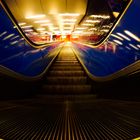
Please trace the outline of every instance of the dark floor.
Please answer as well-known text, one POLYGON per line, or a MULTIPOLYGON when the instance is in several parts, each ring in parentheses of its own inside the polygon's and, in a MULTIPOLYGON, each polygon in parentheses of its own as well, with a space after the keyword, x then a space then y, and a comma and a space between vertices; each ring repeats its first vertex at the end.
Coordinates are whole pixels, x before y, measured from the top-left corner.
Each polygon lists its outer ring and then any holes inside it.
POLYGON ((135 138, 140 137, 140 102, 123 101, 115 100, 110 100, 96 99, 96 97, 92 95, 72 96, 53 96, 41 95, 35 97, 31 99, 15 100, 3 101, 0 102, 0 138, 7 140, 130 140, 135 138))

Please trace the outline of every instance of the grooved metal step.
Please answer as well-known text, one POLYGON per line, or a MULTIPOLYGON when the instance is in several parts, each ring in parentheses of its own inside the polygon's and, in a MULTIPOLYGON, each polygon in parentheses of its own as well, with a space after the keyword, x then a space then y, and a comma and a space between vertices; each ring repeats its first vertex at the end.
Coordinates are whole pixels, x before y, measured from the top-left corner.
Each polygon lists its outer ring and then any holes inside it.
POLYGON ((77 70, 79 71, 62 71, 58 70, 60 71, 53 70, 49 72, 49 76, 77 76, 75 77, 80 76, 84 76, 85 75, 84 71, 80 70, 81 71, 77 70))
POLYGON ((73 66, 71 67, 76 66, 82 66, 77 62, 78 63, 74 62, 76 63, 72 62, 56 62, 52 65, 55 66, 65 66, 63 67, 68 66, 73 66))
POLYGON ((87 84, 87 77, 85 76, 79 77, 81 76, 77 77, 47 77, 46 83, 47 82, 49 84, 59 84, 57 83, 62 84, 66 84, 67 85, 72 83, 73 84, 78 85, 76 84, 80 84, 84 85, 82 84, 87 84))
POLYGON ((72 70, 70 71, 75 70, 82 70, 82 67, 80 66, 52 66, 51 70, 64 70, 62 71, 67 70, 72 70))
POLYGON ((88 84, 88 79, 82 67, 78 61, 75 55, 72 50, 71 46, 64 47, 63 48, 57 57, 55 61, 50 68, 47 77, 46 75, 46 80, 44 85, 43 86, 43 90, 47 95, 47 93, 56 94, 60 94, 58 95, 65 94, 67 95, 72 94, 87 94, 91 93, 91 85, 88 84))
POLYGON ((62 60, 56 60, 55 63, 80 63, 76 60, 68 60, 70 61, 62 60))
POLYGON ((69 94, 67 93, 72 94, 86 94, 90 93, 91 89, 91 86, 89 85, 44 85, 43 88, 44 91, 45 89, 46 93, 57 94, 69 94))

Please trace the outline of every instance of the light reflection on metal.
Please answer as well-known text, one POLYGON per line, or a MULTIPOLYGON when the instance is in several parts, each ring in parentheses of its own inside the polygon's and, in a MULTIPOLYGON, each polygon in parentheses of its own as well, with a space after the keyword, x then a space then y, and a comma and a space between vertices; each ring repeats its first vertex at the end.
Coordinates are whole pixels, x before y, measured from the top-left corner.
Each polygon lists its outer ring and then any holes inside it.
POLYGON ((9 43, 12 45, 16 45, 14 44, 18 43, 18 41, 16 41, 9 43))
POLYGON ((122 41, 124 40, 124 39, 118 36, 119 35, 112 34, 110 35, 122 41))
POLYGON ((131 39, 126 36, 125 35, 121 33, 117 33, 118 35, 129 41, 131 41, 131 39))
POLYGON ((132 49, 127 46, 125 47, 129 50, 130 50, 132 49))
POLYGON ((13 40, 21 36, 18 35, 14 37, 9 40, 13 40))
POLYGON ((137 50, 139 50, 139 48, 138 48, 134 45, 132 44, 130 44, 128 45, 137 50))
POLYGON ((113 40, 114 42, 120 45, 124 45, 123 44, 121 41, 117 40, 113 40))
POLYGON ((131 32, 127 30, 124 30, 124 32, 132 38, 139 42, 140 42, 140 38, 131 32))
POLYGON ((0 38, 1 37, 7 33, 7 31, 4 31, 4 32, 0 34, 0 38))
POLYGON ((10 38, 16 34, 11 34, 7 36, 2 40, 6 40, 10 38))
POLYGON ((140 48, 140 45, 137 45, 138 48, 140 48))

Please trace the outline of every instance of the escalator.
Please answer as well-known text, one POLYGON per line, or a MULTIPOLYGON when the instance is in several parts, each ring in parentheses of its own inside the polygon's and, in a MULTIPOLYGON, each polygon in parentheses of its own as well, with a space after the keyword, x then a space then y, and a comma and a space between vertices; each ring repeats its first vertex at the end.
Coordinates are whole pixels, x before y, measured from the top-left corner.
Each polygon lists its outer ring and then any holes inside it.
POLYGON ((45 82, 45 83, 43 86, 43 91, 47 92, 45 93, 62 94, 66 94, 64 93, 71 94, 87 94, 91 93, 91 89, 90 80, 87 76, 83 68, 79 62, 76 56, 73 51, 72 46, 69 44, 65 43, 63 47, 55 60, 49 69, 49 70, 46 75, 45 82))

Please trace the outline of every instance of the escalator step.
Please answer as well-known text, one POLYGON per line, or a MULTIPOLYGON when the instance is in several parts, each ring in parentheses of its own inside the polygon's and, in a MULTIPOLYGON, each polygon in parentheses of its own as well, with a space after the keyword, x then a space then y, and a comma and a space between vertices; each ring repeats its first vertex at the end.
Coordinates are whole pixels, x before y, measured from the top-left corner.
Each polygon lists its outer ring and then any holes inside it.
POLYGON ((59 63, 54 63, 53 66, 82 66, 77 62, 78 63, 68 62, 57 62, 59 63))
POLYGON ((73 94, 84 94, 92 92, 91 91, 91 86, 89 85, 45 85, 43 86, 43 90, 45 93, 58 94, 64 94, 68 93, 73 94))
POLYGON ((80 70, 76 71, 72 70, 74 71, 62 71, 58 70, 60 71, 53 70, 51 71, 49 71, 49 76, 84 76, 85 75, 84 71, 80 70))
POLYGON ((56 60, 55 63, 78 63, 78 61, 76 60, 72 61, 74 60, 68 60, 70 61, 66 60, 56 60))
POLYGON ((82 70, 82 67, 80 66, 52 66, 51 70, 82 70))
POLYGON ((78 84, 86 84, 87 82, 87 77, 85 76, 81 76, 83 77, 47 77, 46 82, 49 84, 62 84, 66 85, 73 84, 77 85, 78 84))

